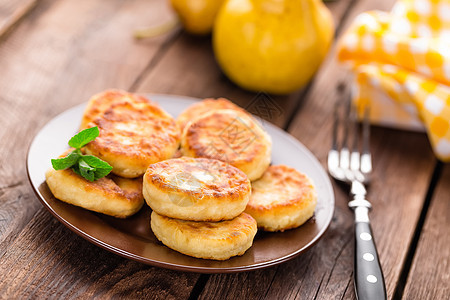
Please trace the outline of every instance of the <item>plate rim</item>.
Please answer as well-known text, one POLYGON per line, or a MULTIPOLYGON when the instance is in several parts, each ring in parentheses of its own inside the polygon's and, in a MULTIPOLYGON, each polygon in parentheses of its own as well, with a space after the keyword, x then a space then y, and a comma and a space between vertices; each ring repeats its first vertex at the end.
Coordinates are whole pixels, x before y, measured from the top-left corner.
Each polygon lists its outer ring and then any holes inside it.
MULTIPOLYGON (((264 121, 265 126, 268 126, 282 135, 297 146, 300 146, 313 162, 316 166, 323 177, 326 188, 330 193, 331 198, 329 199, 330 205, 328 216, 325 220, 325 224, 320 230, 307 244, 292 252, 279 258, 253 264, 249 265, 219 268, 221 267, 207 267, 187 265, 161 261, 137 255, 109 244, 85 232, 59 215, 45 199, 31 177, 29 164, 30 152, 37 137, 52 121, 71 110, 75 110, 87 104, 87 100, 68 108, 49 119, 36 133, 29 144, 26 156, 26 168, 28 180, 34 192, 38 199, 47 211, 67 228, 79 236, 91 243, 119 256, 148 265, 178 271, 200 273, 210 274, 231 273, 235 273, 263 269, 286 262, 296 257, 305 252, 316 244, 323 236, 330 226, 335 210, 335 199, 334 190, 330 180, 319 161, 306 146, 294 137, 288 132, 267 121, 264 121)), ((171 94, 147 93, 137 93, 148 97, 177 98, 192 101, 199 101, 203 99, 188 96, 171 94)))

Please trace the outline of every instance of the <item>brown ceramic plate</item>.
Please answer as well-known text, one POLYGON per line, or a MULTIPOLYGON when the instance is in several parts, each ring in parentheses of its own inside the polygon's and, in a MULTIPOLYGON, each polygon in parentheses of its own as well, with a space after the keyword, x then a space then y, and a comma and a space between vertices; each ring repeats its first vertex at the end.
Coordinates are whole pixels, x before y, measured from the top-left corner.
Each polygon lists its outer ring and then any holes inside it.
MULTIPOLYGON (((61 113, 45 125, 36 136, 30 146, 27 159, 27 167, 29 179, 42 204, 62 223, 77 234, 100 247, 127 258, 151 265, 177 270, 207 273, 230 273, 257 269, 275 265, 293 258, 315 244, 328 227, 334 213, 334 195, 329 177, 314 156, 298 141, 282 130, 266 122, 264 126, 273 139, 273 164, 286 164, 309 175, 315 183, 318 194, 318 202, 314 217, 299 228, 279 233, 257 232, 253 246, 242 256, 223 261, 218 261, 198 259, 183 255, 166 247, 157 241, 150 228, 150 209, 146 206, 134 216, 123 220, 96 213, 64 203, 54 198, 45 182, 45 171, 51 167, 50 159, 59 156, 67 147, 67 141, 77 132, 86 102, 61 113)), ((174 116, 199 99, 165 95, 148 95, 152 100, 158 102, 166 110, 174 116)))

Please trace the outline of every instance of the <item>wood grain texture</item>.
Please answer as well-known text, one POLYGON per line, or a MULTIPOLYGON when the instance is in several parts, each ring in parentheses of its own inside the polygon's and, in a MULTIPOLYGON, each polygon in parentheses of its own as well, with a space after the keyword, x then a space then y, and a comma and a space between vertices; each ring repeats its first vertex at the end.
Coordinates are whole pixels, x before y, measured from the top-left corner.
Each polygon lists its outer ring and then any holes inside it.
MULTIPOLYGON (((260 103, 256 94, 243 91, 223 76, 214 60, 210 38, 196 38, 175 30, 167 35, 135 42, 131 37, 133 29, 160 24, 173 17, 166 0, 68 0, 62 1, 40 0, 38 5, 0 44, 0 63, 2 70, 0 85, 0 110, 7 112, 0 121, 0 141, 0 167, 0 298, 8 299, 23 298, 66 298, 185 299, 199 295, 203 299, 281 299, 355 299, 352 275, 353 253, 353 214, 347 207, 348 191, 335 184, 336 208, 331 226, 319 243, 303 255, 289 262, 267 269, 237 274, 203 276, 151 267, 119 257, 89 243, 68 230, 40 206, 26 179, 25 165, 15 163, 24 161, 28 144, 40 127, 57 114, 74 105, 87 100, 93 93, 112 87, 148 92, 178 94, 199 97, 227 97, 244 107, 260 103)), ((425 135, 378 128, 373 128, 372 143, 375 167, 369 198, 375 205, 371 217, 390 296, 395 288, 429 183, 435 161, 425 135)), ((339 84, 349 85, 350 77, 335 61, 333 49, 308 88, 288 96, 271 98, 277 106, 271 115, 261 115, 267 120, 282 127, 290 125, 290 132, 309 148, 325 164, 331 130, 331 117, 339 84)), ((426 281, 420 266, 431 259, 426 252, 436 235, 435 226, 428 219, 415 262, 405 294, 446 296, 439 291, 439 283, 448 281, 448 271, 439 264, 437 269, 444 277, 436 277, 436 282, 426 281), (430 289, 415 286, 428 282, 430 289)), ((389 9, 395 0, 341 0, 329 4, 339 29, 344 29, 359 12, 373 8, 389 9)), ((444 215, 438 213, 449 208, 435 199, 429 213, 441 222, 444 215)), ((436 193, 447 200, 449 191, 443 180, 436 193)), ((449 241, 443 239, 439 247, 448 246, 449 241)), ((450 178, 447 167, 442 179, 450 178)))
POLYGON ((5 0, 0 2, 0 39, 7 33, 12 30, 12 29, 32 8, 37 4, 38 0, 5 0))
POLYGON ((6 113, 0 120, 0 127, 9 129, 0 131, 0 139, 7 142, 0 143, 0 190, 3 194, 0 203, 4 216, 1 225, 10 229, 2 230, 0 237, 0 243, 11 233, 21 229, 20 223, 25 224, 38 206, 27 184, 24 160, 28 146, 37 130, 52 117, 75 104, 85 101, 94 93, 110 87, 128 88, 158 50, 169 37, 163 37, 148 43, 135 43, 131 36, 132 30, 147 20, 148 16, 153 13, 155 22, 163 20, 171 14, 162 1, 43 1, 0 47, 0 63, 2 69, 0 109, 6 113), (19 201, 18 205, 10 205, 15 201, 19 201), (6 195, 7 189, 12 190, 6 195))
MULTIPOLYGON (((392 297, 398 281, 402 265, 406 258, 408 246, 411 241, 432 176, 435 159, 431 151, 427 138, 424 134, 385 129, 373 127, 371 142, 374 164, 373 177, 368 196, 373 205, 373 210, 370 216, 387 286, 388 297, 392 297), (408 174, 416 174, 414 186, 409 183, 408 174), (413 150, 410 145, 415 145, 413 150)), ((297 119, 293 122, 290 132, 306 145, 325 165, 327 153, 327 149, 323 147, 323 141, 331 141, 331 132, 332 124, 328 120, 335 102, 340 100, 336 98, 337 86, 341 84, 350 85, 351 77, 342 66, 333 61, 327 69, 327 73, 320 73, 315 79, 315 85, 308 96, 304 107, 297 115, 297 119), (311 122, 304 122, 307 114, 316 116, 311 122), (321 133, 317 134, 317 128, 321 128, 321 133)), ((387 10, 391 8, 395 1, 358 1, 350 12, 348 20, 353 20, 360 11, 377 8, 387 10)), ((354 292, 352 283, 350 288, 346 289, 343 298, 353 297, 354 292)), ((342 199, 338 198, 337 205, 345 209, 348 195, 342 199)), ((320 299, 327 299, 326 287, 316 295, 320 299)), ((346 232, 352 234, 353 228, 346 232)), ((343 27, 348 28, 349 21, 343 27)), ((324 243, 329 243, 327 238, 324 243)))
POLYGON ((43 0, 0 45, 0 63, 2 67, 0 109, 7 113, 0 119, 0 126, 8 129, 0 131, 0 147, 0 242, 1 272, 0 297, 7 299, 32 298, 86 298, 90 297, 113 298, 187 298, 198 277, 196 274, 182 274, 154 268, 127 260, 99 248, 85 241, 66 229, 41 207, 27 182, 24 162, 28 145, 39 128, 55 115, 76 104, 86 101, 93 94, 107 88, 130 88, 142 72, 172 40, 174 35, 170 34, 147 41, 136 42, 132 37, 132 32, 137 28, 163 22, 173 17, 166 1, 120 0, 92 1, 88 0, 48 1, 43 0))
POLYGON ((125 259, 94 246, 76 235, 60 224, 51 214, 44 210, 40 210, 9 248, 0 262, 0 274, 9 274, 0 281, 0 298, 5 299, 31 298, 36 299, 52 299, 95 298, 108 299, 112 298, 143 299, 180 299, 189 297, 190 290, 198 278, 194 274, 177 272, 155 268, 125 259))
POLYGON ((446 164, 432 199, 420 237, 419 243, 417 248, 404 293, 404 299, 450 299, 450 238, 449 232, 450 224, 450 169, 450 165, 446 164))

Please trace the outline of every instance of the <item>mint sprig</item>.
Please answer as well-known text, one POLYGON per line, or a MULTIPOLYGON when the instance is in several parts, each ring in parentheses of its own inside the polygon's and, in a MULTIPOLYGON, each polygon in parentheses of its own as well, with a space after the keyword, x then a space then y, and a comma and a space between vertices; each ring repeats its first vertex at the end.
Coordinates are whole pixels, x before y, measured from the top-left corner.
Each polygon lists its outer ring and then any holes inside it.
POLYGON ((91 141, 95 140, 95 138, 99 136, 99 130, 97 126, 89 128, 88 128, 78 133, 71 138, 68 143, 70 147, 77 148, 81 148, 91 141))
POLYGON ((70 168, 79 175, 92 182, 109 174, 112 169, 111 165, 95 156, 82 154, 81 148, 99 136, 99 128, 96 126, 84 130, 78 133, 69 140, 68 144, 75 149, 66 156, 65 157, 51 160, 52 165, 55 170, 62 170, 70 168))

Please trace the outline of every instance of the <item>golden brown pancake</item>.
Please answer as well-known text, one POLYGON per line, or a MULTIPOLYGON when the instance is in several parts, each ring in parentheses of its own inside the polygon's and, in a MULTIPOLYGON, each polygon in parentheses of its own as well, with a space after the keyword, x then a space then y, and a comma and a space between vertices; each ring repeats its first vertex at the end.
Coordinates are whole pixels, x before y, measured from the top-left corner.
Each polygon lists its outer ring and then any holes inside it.
POLYGON ((142 178, 133 179, 121 178, 117 176, 111 175, 99 179, 93 182, 91 182, 78 175, 70 169, 60 170, 49 169, 46 173, 46 181, 55 198, 67 203, 85 208, 89 210, 120 218, 125 218, 132 215, 140 210, 144 202, 142 191, 142 178))
POLYGON ((150 103, 150 100, 140 95, 135 94, 120 90, 111 89, 97 94, 92 97, 89 101, 83 115, 81 123, 81 129, 86 129, 89 123, 90 123, 100 116, 108 109, 114 104, 122 102, 143 103, 150 103))
POLYGON ((247 175, 250 180, 255 180, 262 176, 263 173, 269 165, 271 160, 271 138, 262 128, 255 119, 245 113, 234 110, 227 109, 214 111, 204 115, 187 124, 182 134, 181 147, 183 155, 191 157, 202 157, 221 160, 230 164, 240 169, 247 175))
POLYGON ((259 180, 252 182, 252 195, 245 211, 256 219, 259 228, 268 231, 282 231, 300 226, 313 216, 317 200, 316 190, 311 180, 305 175, 290 167, 283 165, 271 165, 259 180))
POLYGON ((198 222, 175 219, 160 215, 152 211, 151 220, 151 227, 155 235, 163 244, 172 249, 187 255, 199 258, 219 260, 226 260, 233 256, 244 254, 246 250, 250 248, 257 230, 256 222, 250 215, 243 213, 231 220, 218 222, 198 222))
POLYGON ((171 159, 150 165, 144 176, 143 194, 148 205, 159 214, 178 219, 201 221, 218 221, 234 218, 243 212, 248 202, 251 191, 250 182, 245 174, 238 169, 221 161, 201 158, 181 157, 183 158, 171 159))
POLYGON ((212 99, 213 98, 208 98, 194 104, 190 106, 179 115, 176 120, 181 130, 185 127, 187 123, 201 116, 206 113, 217 110, 222 109, 231 109, 240 111, 245 112, 244 110, 235 104, 228 100, 224 98, 212 99))
POLYGON ((141 176, 150 164, 173 157, 179 147, 180 133, 178 126, 172 117, 157 105, 147 102, 140 102, 126 101, 112 104, 106 111, 87 125, 89 127, 98 126, 100 133, 98 137, 93 141, 86 145, 85 149, 86 153, 96 156, 113 166, 113 173, 123 177, 132 178, 141 176))

